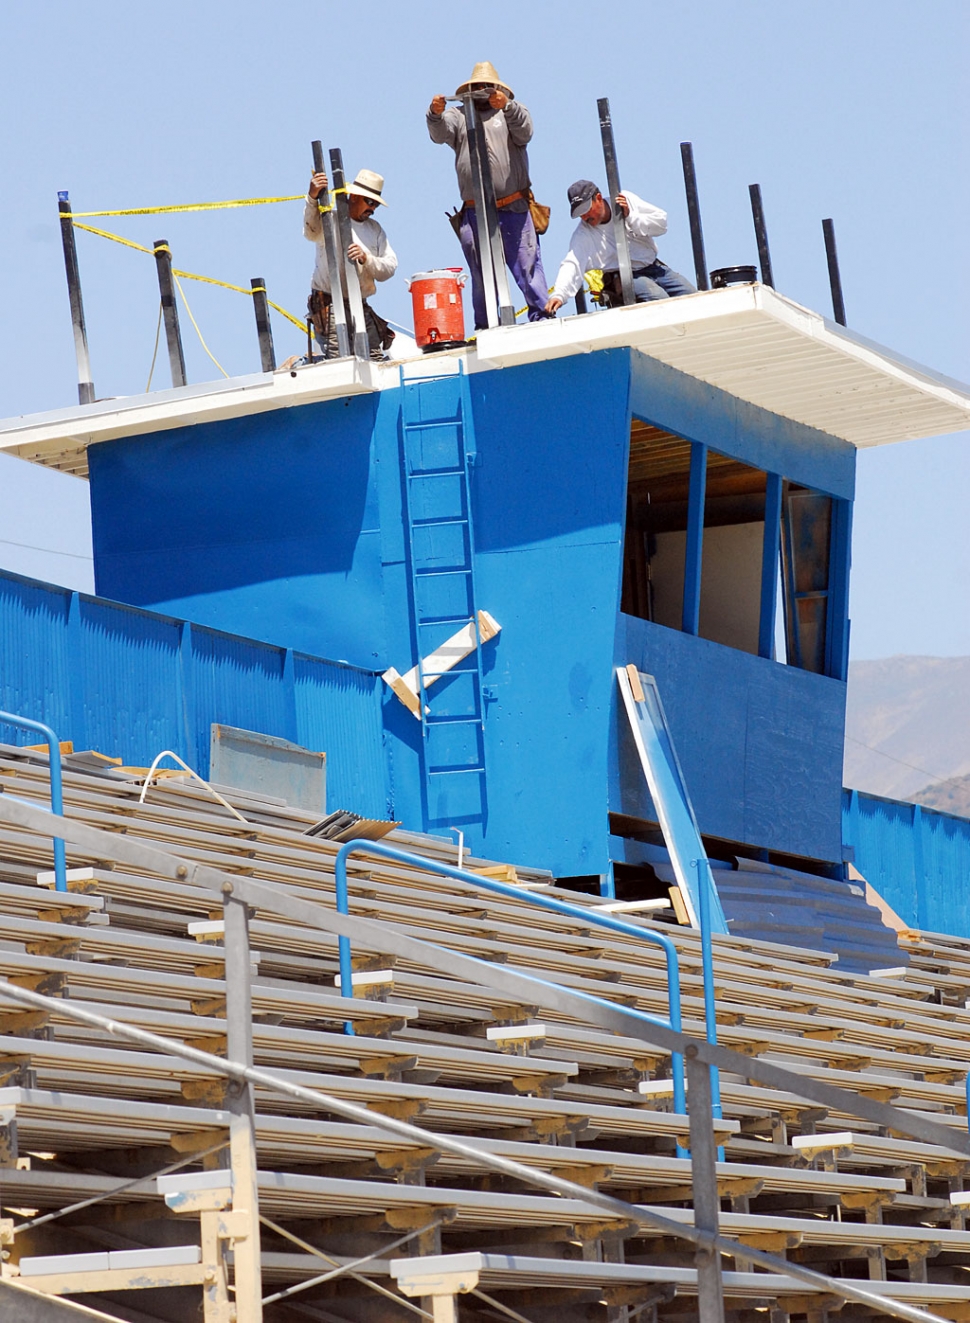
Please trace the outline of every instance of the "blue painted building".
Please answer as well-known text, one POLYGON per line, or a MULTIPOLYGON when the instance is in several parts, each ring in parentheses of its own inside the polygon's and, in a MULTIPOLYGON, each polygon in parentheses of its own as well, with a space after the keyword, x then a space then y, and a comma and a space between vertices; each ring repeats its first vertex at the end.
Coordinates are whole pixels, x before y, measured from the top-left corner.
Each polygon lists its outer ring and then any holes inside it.
MULTIPOLYGON (((76 410, 0 428, 0 441, 18 455, 90 474, 98 594, 199 626, 256 640, 292 657, 329 657, 372 676, 392 667, 402 675, 483 610, 502 631, 427 690, 425 721, 380 685, 380 730, 361 719, 359 758, 382 769, 388 810, 413 828, 462 827, 474 851, 549 867, 561 876, 608 876, 613 862, 633 862, 656 822, 618 708, 613 668, 631 662, 656 675, 701 830, 725 847, 838 873, 842 862, 841 799, 850 532, 856 446, 966 426, 970 402, 922 371, 903 365, 765 289, 752 287, 481 334, 475 348, 386 368, 345 362, 76 410)), ((296 726, 266 717, 265 732, 291 738, 296 726)), ((347 720, 361 699, 345 694, 347 720)))

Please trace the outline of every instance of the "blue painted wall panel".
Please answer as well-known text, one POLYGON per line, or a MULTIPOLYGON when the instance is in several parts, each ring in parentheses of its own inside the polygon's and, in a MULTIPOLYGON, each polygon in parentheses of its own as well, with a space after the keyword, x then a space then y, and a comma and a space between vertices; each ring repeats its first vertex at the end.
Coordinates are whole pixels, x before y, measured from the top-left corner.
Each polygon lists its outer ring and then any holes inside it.
POLYGON ((845 842, 853 848, 855 866, 907 924, 927 930, 970 938, 970 820, 913 805, 846 790, 843 797, 843 831, 845 842))
POLYGON ((137 438, 101 443, 90 450, 93 538, 98 594, 161 610, 211 626, 319 655, 325 652, 367 666, 384 666, 377 498, 370 457, 377 403, 367 396, 156 433, 149 439, 137 438))
MULTIPOLYGON (((625 615, 618 619, 615 664, 634 663, 656 678, 699 825, 704 833, 780 851, 834 861, 841 859, 840 808, 845 686, 840 682, 787 667, 702 639, 625 615)), ((649 800, 621 723, 621 740, 611 749, 611 810, 649 817, 649 800)))
MULTIPOLYGON (((145 766, 164 748, 173 749, 204 777, 208 775, 210 726, 213 720, 287 738, 326 753, 329 801, 367 816, 385 817, 391 800, 383 749, 381 706, 383 686, 377 674, 277 648, 180 622, 167 617, 0 573, 0 708, 47 722, 61 739, 123 759, 128 765, 145 766)), ((16 744, 35 743, 33 735, 0 725, 0 741, 16 744)))

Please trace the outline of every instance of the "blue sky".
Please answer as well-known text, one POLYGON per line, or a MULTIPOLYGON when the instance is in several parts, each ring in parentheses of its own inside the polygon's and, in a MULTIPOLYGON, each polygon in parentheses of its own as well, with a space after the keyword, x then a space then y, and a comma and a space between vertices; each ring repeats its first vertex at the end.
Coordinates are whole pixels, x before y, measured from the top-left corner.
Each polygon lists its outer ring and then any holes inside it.
MULTIPOLYGON (((680 140, 694 141, 710 267, 756 260, 746 185, 762 185, 777 287, 802 304, 830 311, 820 219, 835 217, 850 328, 957 379, 970 380, 966 230, 970 199, 965 61, 970 25, 968 0, 928 0, 918 9, 894 0, 638 3, 534 3, 517 18, 510 6, 404 4, 269 6, 251 1, 172 0, 162 9, 110 0, 40 0, 32 6, 5 6, 0 21, 3 50, 0 240, 0 418, 65 406, 76 401, 75 368, 56 216, 56 190, 68 188, 76 210, 298 193, 307 183, 310 139, 341 146, 350 171, 365 166, 386 175, 386 227, 400 258, 400 277, 380 291, 378 307, 397 321, 410 321, 404 275, 461 260, 443 213, 456 202, 451 154, 427 140, 422 116, 433 92, 451 93, 477 59, 490 59, 533 113, 537 129, 530 155, 536 194, 554 208, 544 247, 550 281, 570 232, 564 193, 572 178, 602 176, 595 98, 611 97, 621 171, 627 185, 671 214, 661 256, 688 274, 692 271, 679 153, 680 140)), ((854 544, 852 655, 970 654, 969 437, 964 434, 861 453, 854 544)), ((264 275, 272 298, 301 313, 314 253, 302 239, 299 203, 240 211, 95 222, 144 244, 167 237, 179 266, 240 284, 264 275)), ((152 259, 82 233, 78 247, 98 396, 129 394, 145 388, 155 335, 157 294, 152 259)), ((0 566, 84 588, 91 583, 85 485, 0 457, 0 566)), ((251 304, 240 296, 191 284, 188 297, 209 345, 231 375, 259 369, 251 304)), ((217 374, 185 324, 188 379, 200 383, 217 374)), ((276 323, 279 355, 300 349, 299 335, 276 323)), ((169 384, 163 355, 155 382, 169 384)))

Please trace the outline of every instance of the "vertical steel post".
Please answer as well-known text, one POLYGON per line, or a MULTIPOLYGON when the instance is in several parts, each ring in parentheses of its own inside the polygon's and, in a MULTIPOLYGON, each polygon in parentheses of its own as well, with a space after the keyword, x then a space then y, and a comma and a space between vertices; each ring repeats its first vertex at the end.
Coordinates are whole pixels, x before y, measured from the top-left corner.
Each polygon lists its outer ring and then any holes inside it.
POLYGON ((264 278, 251 278, 252 296, 259 344, 262 370, 269 373, 274 372, 276 368, 275 353, 264 278))
MULTIPOLYGON (((706 1040, 714 1046, 717 1042, 716 1001, 713 967, 712 940, 710 914, 710 896, 716 890, 709 862, 706 858, 691 861, 697 875, 698 913, 700 927, 706 1040)), ((712 1115, 720 1118, 722 1114, 717 1067, 711 1066, 710 1071, 711 1100, 712 1115)))
MULTIPOLYGON (((338 356, 345 357, 351 354, 350 339, 340 274, 342 267, 340 257, 341 250, 337 217, 330 201, 329 189, 324 189, 317 199, 318 206, 325 208, 321 214, 324 242, 331 287, 331 315, 334 319, 338 356)), ((323 173, 325 169, 322 144, 318 139, 311 143, 314 173, 323 173)), ((308 358, 312 358, 312 333, 309 340, 308 358)))
POLYGON ((575 295, 575 306, 577 314, 581 315, 587 313, 588 309, 587 305, 585 288, 580 288, 575 295))
POLYGON ((772 660, 774 654, 781 527, 782 478, 778 474, 768 473, 766 477, 765 515, 763 541, 758 656, 772 660))
MULTIPOLYGON (((341 149, 330 148, 331 173, 336 203, 336 212, 340 241, 342 265, 352 328, 353 354, 364 361, 370 357, 370 351, 357 265, 346 254, 353 241, 351 221, 345 183, 341 149)), ((333 286, 333 274, 330 282, 333 286)))
POLYGON ((618 266, 624 305, 634 304, 635 298, 631 261, 624 217, 616 201, 616 197, 621 191, 609 102, 608 98, 600 98, 597 102, 607 181, 607 186, 612 215, 612 223, 617 252, 618 266))
MULTIPOLYGON (((241 1223, 234 1245, 237 1323, 261 1323, 262 1309, 260 1242, 253 1088, 247 1081, 231 1080, 227 1086, 227 1109, 230 1114, 230 1161, 233 1179, 233 1215, 235 1223, 241 1223)), ((245 904, 233 898, 231 882, 223 887, 226 1005, 227 1060, 248 1066, 253 1065, 249 911, 245 904)))
POLYGON ((762 284, 774 288, 774 284, 760 184, 750 184, 749 189, 753 220, 757 243, 762 284))
POLYGON ((682 631, 694 635, 698 635, 701 590, 706 478, 707 447, 701 443, 692 442, 689 478, 688 520, 685 555, 682 631))
POLYGON ((693 154, 692 143, 688 141, 680 143, 690 228, 696 282, 698 290, 709 290, 710 286, 707 266, 693 154))
POLYGON ((172 269, 171 252, 166 239, 157 239, 154 245, 154 250, 171 373, 173 387, 185 386, 187 382, 172 269))
POLYGON ((829 278, 833 308, 833 316, 836 323, 842 326, 846 326, 846 319, 833 219, 822 219, 822 224, 829 278))
POLYGON ((79 402, 83 405, 94 402, 95 396, 91 373, 85 321, 79 275, 72 211, 68 191, 59 191, 58 198, 61 233, 70 304, 77 365, 79 402))
POLYGON ((499 324, 499 316, 492 248, 485 231, 485 203, 479 156, 479 142, 476 129, 477 119, 473 100, 470 95, 463 98, 463 103, 472 185, 479 263, 481 270, 487 324, 489 328, 499 324))
MULTIPOLYGON (((691 1044, 685 1052, 688 1093, 688 1104, 694 1222, 696 1229, 717 1234, 719 1226, 719 1200, 717 1180, 710 1069, 697 1059, 697 1048, 691 1044)), ((716 1248, 699 1245, 695 1252, 698 1289, 698 1323, 724 1323, 724 1305, 720 1255, 716 1248)))
POLYGON ((508 289, 508 272, 506 268, 506 248, 502 236, 502 228, 499 224, 499 210, 495 203, 495 185, 492 179, 492 165, 488 150, 488 141, 482 118, 476 110, 474 99, 467 98, 470 103, 475 131, 475 141, 478 146, 478 166, 482 180, 482 210, 478 213, 479 236, 479 248, 482 241, 482 224, 486 230, 486 238, 492 251, 492 272, 495 276, 495 293, 499 301, 499 326, 508 327, 515 324, 515 310, 512 306, 512 297, 508 289))

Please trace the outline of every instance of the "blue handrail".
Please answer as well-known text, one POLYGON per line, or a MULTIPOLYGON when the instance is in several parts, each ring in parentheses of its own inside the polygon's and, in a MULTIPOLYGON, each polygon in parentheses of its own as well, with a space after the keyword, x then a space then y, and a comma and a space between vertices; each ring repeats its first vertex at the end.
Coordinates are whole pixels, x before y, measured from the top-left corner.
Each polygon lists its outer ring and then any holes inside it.
MULTIPOLYGON (((0 711, 0 724, 8 724, 39 732, 45 736, 49 751, 51 808, 53 813, 63 817, 63 799, 60 743, 54 731, 46 724, 12 713, 0 711)), ((61 838, 53 837, 53 849, 55 880, 55 889, 62 892, 67 892, 65 843, 61 838)))
MULTIPOLYGON (((522 888, 499 882, 476 873, 442 864, 379 842, 352 840, 342 845, 335 858, 336 903, 338 912, 349 915, 349 899, 347 875, 347 859, 352 854, 366 854, 388 859, 457 880, 483 890, 521 901, 629 936, 650 942, 662 948, 666 957, 668 1002, 668 1027, 679 1033, 682 1029, 679 966, 677 950, 670 938, 549 896, 526 892, 522 888)), ((686 1114, 686 1102, 682 1054, 674 1053, 671 1059, 674 1111, 678 1114, 686 1114)), ((350 938, 338 937, 341 995, 353 997, 350 938)), ((645 1018, 661 1024, 666 1023, 643 1013, 645 1018)), ((345 1027, 348 1033, 354 1033, 349 1022, 345 1027)))

